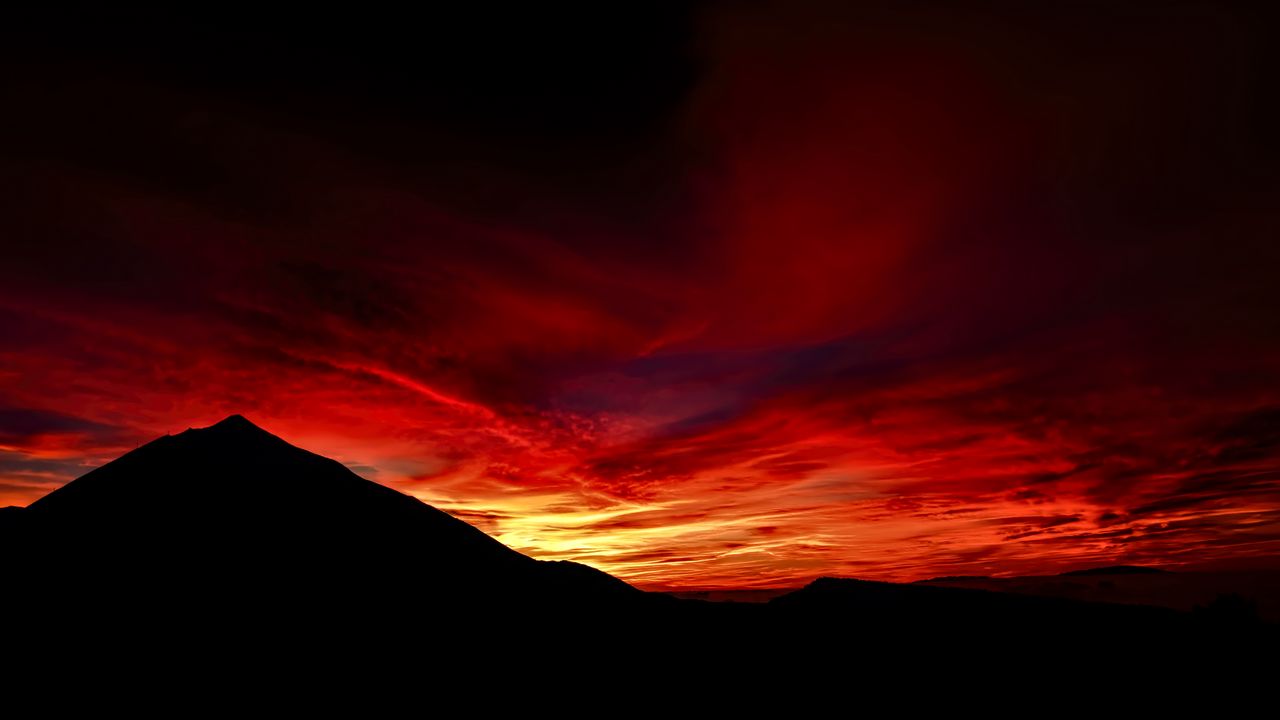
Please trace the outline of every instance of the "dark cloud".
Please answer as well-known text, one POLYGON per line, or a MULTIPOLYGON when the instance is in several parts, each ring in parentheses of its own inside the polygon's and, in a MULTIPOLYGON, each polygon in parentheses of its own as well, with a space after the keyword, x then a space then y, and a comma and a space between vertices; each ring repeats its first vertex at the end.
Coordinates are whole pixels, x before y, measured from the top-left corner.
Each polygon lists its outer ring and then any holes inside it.
POLYGON ((114 428, 78 417, 48 411, 18 408, 0 408, 0 435, 15 437, 27 437, 49 433, 103 433, 112 431, 114 428))

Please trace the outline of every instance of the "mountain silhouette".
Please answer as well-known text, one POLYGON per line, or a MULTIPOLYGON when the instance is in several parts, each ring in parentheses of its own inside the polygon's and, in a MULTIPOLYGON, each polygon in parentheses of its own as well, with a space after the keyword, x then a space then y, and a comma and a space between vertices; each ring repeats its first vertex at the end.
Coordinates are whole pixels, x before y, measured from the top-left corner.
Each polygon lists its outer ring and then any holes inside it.
POLYGON ((48 494, 24 510, 23 520, 32 530, 46 534, 46 542, 73 535, 79 543, 138 543, 133 552, 166 554, 175 544, 220 552, 246 550, 245 561, 255 560, 278 543, 291 552, 347 552, 382 546, 384 552, 398 549, 393 543, 413 543, 422 559, 448 567, 456 564, 517 565, 533 561, 508 549, 475 528, 413 498, 357 476, 340 463, 297 448, 236 415, 212 426, 162 437, 48 494))
POLYGON ((510 549, 470 525, 403 493, 361 478, 340 463, 291 445, 236 414, 210 427, 159 438, 59 488, 24 509, 6 509, 0 532, 14 560, 10 573, 28 580, 12 594, 36 606, 64 606, 73 598, 102 597, 97 611, 132 614, 139 605, 181 614, 216 607, 218 615, 249 623, 264 614, 330 616, 336 613, 373 613, 386 604, 410 601, 424 607, 453 609, 500 605, 518 597, 518 611, 632 601, 645 595, 616 578, 577 563, 537 561, 510 549))

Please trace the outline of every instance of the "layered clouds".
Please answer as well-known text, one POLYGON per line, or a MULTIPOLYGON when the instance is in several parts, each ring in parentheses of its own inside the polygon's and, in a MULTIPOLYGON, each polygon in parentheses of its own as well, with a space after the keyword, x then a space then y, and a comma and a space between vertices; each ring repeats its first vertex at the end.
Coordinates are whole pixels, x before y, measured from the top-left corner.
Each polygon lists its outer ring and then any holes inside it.
POLYGON ((447 110, 406 74, 385 88, 357 73, 316 97, 291 98, 152 74, 127 61, 72 73, 37 53, 17 120, 26 141, 7 150, 0 305, 0 504, 22 504, 151 437, 241 413, 279 435, 443 508, 539 559, 576 559, 649 587, 791 585, 821 574, 904 579, 940 575, 1038 572, 1117 562, 1182 565, 1251 562, 1280 550, 1280 334, 1269 304, 1277 258, 1270 82, 1276 67, 1261 26, 1241 8, 1151 4, 1125 9, 928 11, 786 3, 650 18, 667 30, 659 57, 630 61, 643 40, 568 44, 599 63, 550 62, 564 85, 476 72, 474 93, 446 92, 447 110))

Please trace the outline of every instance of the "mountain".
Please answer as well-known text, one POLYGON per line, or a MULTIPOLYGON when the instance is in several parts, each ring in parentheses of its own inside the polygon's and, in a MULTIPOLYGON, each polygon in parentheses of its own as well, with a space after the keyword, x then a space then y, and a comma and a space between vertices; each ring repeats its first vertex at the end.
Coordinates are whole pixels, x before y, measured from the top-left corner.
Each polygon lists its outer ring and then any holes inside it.
POLYGON ((635 601, 644 595, 620 580, 580 564, 539 562, 512 550, 473 527, 414 498, 357 476, 339 462, 299 449, 236 414, 212 426, 157 439, 48 494, 23 510, 6 510, 1 530, 14 588, 7 597, 35 608, 65 607, 75 599, 97 598, 94 608, 76 602, 73 611, 135 614, 138 607, 158 608, 165 614, 216 614, 251 622, 265 614, 331 618, 340 613, 374 615, 400 603, 433 609, 495 607, 516 597, 521 611, 635 601))

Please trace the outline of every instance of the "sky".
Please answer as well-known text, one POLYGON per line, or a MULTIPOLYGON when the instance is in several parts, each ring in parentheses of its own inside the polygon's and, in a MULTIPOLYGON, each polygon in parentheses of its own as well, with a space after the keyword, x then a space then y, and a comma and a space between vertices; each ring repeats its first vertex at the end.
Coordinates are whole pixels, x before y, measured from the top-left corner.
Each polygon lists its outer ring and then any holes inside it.
POLYGON ((234 15, 228 10, 26 12, 2 30, 0 176, 0 505, 23 505, 147 440, 240 413, 273 433, 461 517, 534 558, 579 560, 646 588, 783 588, 826 575, 901 580, 953 575, 1048 573, 1118 563, 1190 568, 1280 567, 1280 184, 1277 25, 1253 3, 826 3, 820 2, 548 4, 519 11, 481 5, 409 15, 234 15))

